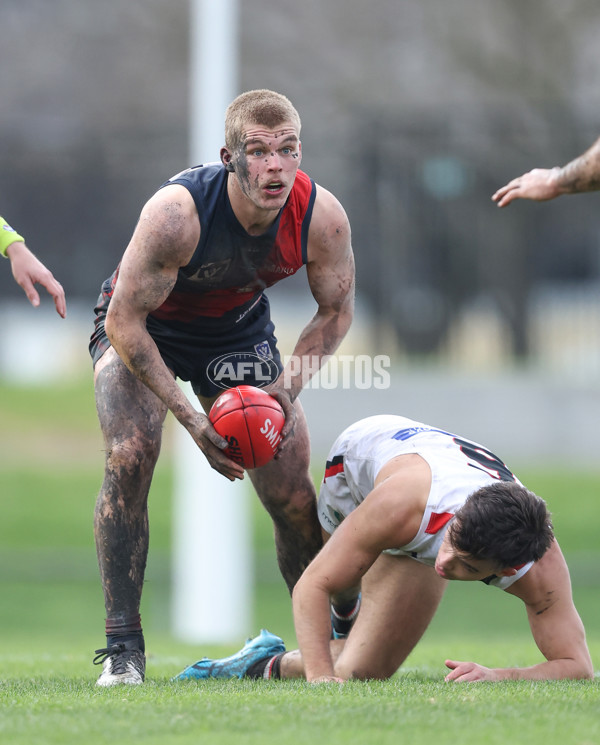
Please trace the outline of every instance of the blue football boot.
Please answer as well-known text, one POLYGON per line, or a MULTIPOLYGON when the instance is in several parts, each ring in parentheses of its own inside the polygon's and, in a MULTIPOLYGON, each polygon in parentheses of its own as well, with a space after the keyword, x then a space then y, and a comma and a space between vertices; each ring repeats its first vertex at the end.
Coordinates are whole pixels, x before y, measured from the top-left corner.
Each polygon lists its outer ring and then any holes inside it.
POLYGON ((286 651, 285 646, 282 639, 270 633, 267 629, 262 629, 260 635, 247 641, 244 647, 234 655, 219 659, 210 659, 205 657, 186 668, 172 680, 180 680, 219 678, 226 679, 235 677, 242 678, 253 664, 270 658, 286 651))

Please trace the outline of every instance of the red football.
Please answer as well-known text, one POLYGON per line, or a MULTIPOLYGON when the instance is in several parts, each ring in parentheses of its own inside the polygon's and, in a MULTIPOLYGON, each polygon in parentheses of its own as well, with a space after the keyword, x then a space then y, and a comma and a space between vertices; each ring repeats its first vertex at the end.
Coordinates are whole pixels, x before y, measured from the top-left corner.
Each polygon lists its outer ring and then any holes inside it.
POLYGON ((218 433, 227 439, 229 444, 224 452, 233 460, 247 469, 260 467, 271 461, 277 451, 285 418, 282 407, 276 400, 264 391, 254 386, 242 385, 227 390, 216 399, 209 413, 209 419, 218 433))

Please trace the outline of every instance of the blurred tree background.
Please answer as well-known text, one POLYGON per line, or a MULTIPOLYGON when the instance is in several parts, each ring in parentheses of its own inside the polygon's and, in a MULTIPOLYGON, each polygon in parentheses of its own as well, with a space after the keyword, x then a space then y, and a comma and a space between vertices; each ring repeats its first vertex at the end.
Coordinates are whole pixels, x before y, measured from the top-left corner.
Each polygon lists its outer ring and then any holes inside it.
MULTIPOLYGON (((311 428, 316 478, 332 440, 344 426, 364 415, 394 411, 462 433, 489 445, 550 502, 570 563, 588 629, 597 629, 597 421, 600 414, 600 193, 562 198, 545 205, 520 201, 501 211, 489 199, 496 189, 530 168, 562 165, 583 152, 600 134, 599 0, 303 0, 239 0, 239 27, 205 28, 204 36, 239 37, 239 91, 268 86, 289 96, 302 114, 303 169, 341 200, 351 219, 357 267, 358 314, 348 337, 351 352, 389 355, 400 372, 387 390, 307 390, 301 395, 311 428), (593 473, 560 471, 562 462, 591 465, 593 473)), ((0 276, 0 421, 0 493, 4 498, 2 593, 6 600, 0 625, 11 638, 44 627, 35 644, 47 645, 49 626, 63 645, 65 607, 77 620, 75 634, 95 636, 97 624, 77 613, 102 618, 101 601, 91 530, 91 511, 102 473, 102 442, 95 418, 87 344, 100 285, 118 263, 146 199, 168 178, 189 165, 189 103, 190 1, 178 0, 2 0, 0 58, 0 214, 25 235, 28 244, 64 284, 70 305, 67 321, 59 320, 46 297, 38 310, 31 309, 4 264, 0 276), (25 620, 12 609, 29 605, 36 609, 25 620), (72 387, 66 373, 86 371, 72 387)), ((172 442, 168 436, 151 504, 153 538, 144 613, 153 629, 168 627, 171 464, 172 442)), ((257 624, 291 625, 289 602, 274 562, 270 523, 256 501, 257 624)), ((299 276, 271 294, 282 353, 291 353, 289 327, 308 321, 305 279, 299 276)), ((217 151, 201 157, 216 161, 217 151)))
MULTIPOLYGON (((244 1, 239 7, 240 90, 269 86, 290 96, 303 118, 304 169, 340 198, 351 218, 358 271, 358 293, 373 313, 378 344, 395 343, 400 354, 459 356, 479 338, 489 338, 483 354, 504 362, 553 355, 552 344, 561 345, 560 323, 568 316, 583 325, 590 367, 598 373, 600 354, 586 327, 598 310, 596 297, 600 270, 598 195, 561 198, 548 207, 522 202, 500 211, 489 199, 497 187, 528 169, 563 164, 585 150, 600 133, 600 56, 597 51, 600 11, 596 0, 428 0, 373 0, 244 1)), ((165 179, 188 165, 189 3, 184 0, 106 0, 102 3, 68 0, 4 0, 2 10, 3 41, 0 51, 0 213, 25 235, 30 246, 60 278, 71 300, 82 300, 91 311, 102 280, 112 272, 133 230, 141 205, 165 179)), ((0 291, 4 299, 16 298, 20 292, 7 271, 0 273, 0 291)), ((224 37, 236 28, 207 28, 205 33, 224 37)), ((205 160, 216 160, 218 153, 206 153, 205 160)))

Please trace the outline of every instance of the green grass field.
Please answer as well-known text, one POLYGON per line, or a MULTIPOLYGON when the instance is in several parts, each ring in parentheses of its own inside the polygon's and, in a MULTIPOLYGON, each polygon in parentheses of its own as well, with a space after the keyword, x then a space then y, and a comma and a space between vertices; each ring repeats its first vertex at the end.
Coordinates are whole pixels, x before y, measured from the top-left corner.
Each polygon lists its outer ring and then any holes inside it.
MULTIPOLYGON (((199 656, 231 654, 238 646, 197 648, 172 637, 169 621, 171 514, 170 497, 172 475, 169 454, 172 423, 167 426, 165 449, 151 495, 151 550, 142 610, 148 650, 148 682, 137 689, 98 690, 94 685, 98 669, 91 665, 94 649, 103 644, 103 606, 92 537, 92 513, 102 471, 102 444, 97 428, 90 380, 63 387, 24 389, 0 385, 0 500, 0 742, 13 745, 86 743, 215 743, 395 743, 434 737, 437 743, 559 743, 563 745, 596 745, 600 740, 600 677, 589 682, 444 685, 444 658, 474 659, 488 665, 529 665, 539 660, 520 601, 477 583, 453 583, 424 639, 395 678, 386 682, 360 682, 315 688, 300 682, 268 683, 243 681, 173 684, 170 677, 199 656)), ((600 472, 575 472, 555 464, 546 469, 511 463, 528 486, 546 498, 553 512, 556 531, 571 568, 576 603, 585 624, 596 669, 600 666, 600 550, 597 537, 600 524, 600 472)), ((271 527, 256 498, 249 492, 253 507, 256 588, 252 636, 263 626, 282 636, 290 648, 295 643, 289 600, 275 564, 271 527)))

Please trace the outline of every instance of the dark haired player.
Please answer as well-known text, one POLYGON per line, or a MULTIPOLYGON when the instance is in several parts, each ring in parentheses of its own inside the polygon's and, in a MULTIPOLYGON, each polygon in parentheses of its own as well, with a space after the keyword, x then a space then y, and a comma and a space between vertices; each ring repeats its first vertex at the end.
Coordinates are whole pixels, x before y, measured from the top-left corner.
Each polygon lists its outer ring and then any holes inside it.
POLYGON ((305 678, 311 682, 344 681, 350 679, 388 678, 395 673, 418 642, 435 613, 449 580, 478 580, 519 597, 524 602, 533 638, 546 660, 527 668, 488 668, 475 662, 446 660, 448 681, 492 681, 521 678, 538 679, 587 678, 594 676, 583 625, 573 603, 568 569, 555 538, 545 501, 526 489, 499 458, 482 446, 443 430, 398 416, 376 416, 359 421, 344 431, 331 449, 318 502, 319 517, 327 542, 297 583, 293 593, 293 610, 299 650, 286 653, 281 639, 265 631, 227 660, 202 660, 179 674, 179 679, 217 677, 305 678), (331 639, 332 626, 348 638, 331 639))
MULTIPOLYGON (((248 473, 257 493, 273 520, 279 567, 290 590, 323 543, 315 508, 316 496, 309 470, 310 448, 308 430, 298 395, 325 357, 335 351, 349 327, 353 314, 354 270, 349 221, 338 200, 299 169, 301 161, 300 116, 286 96, 265 89, 242 93, 228 107, 225 118, 225 140, 220 162, 189 169, 171 178, 147 202, 117 271, 104 284, 96 311, 96 324, 90 347, 95 367, 96 404, 105 442, 105 473, 95 512, 95 536, 106 609, 106 647, 98 651, 97 662, 104 663, 99 685, 138 684, 144 680, 145 659, 140 607, 149 540, 147 498, 161 443, 162 426, 168 410, 185 427, 212 467, 230 480, 243 478, 243 469, 222 452, 228 443, 188 400, 174 378, 188 380, 206 412, 222 390, 207 373, 223 356, 248 355, 269 361, 272 377, 266 390, 281 403, 286 417, 278 459, 248 473), (299 335, 287 369, 283 371, 265 289, 304 267, 316 308, 314 316, 299 335)), ((230 379, 230 388, 241 383, 260 385, 249 366, 243 378, 230 379)))

